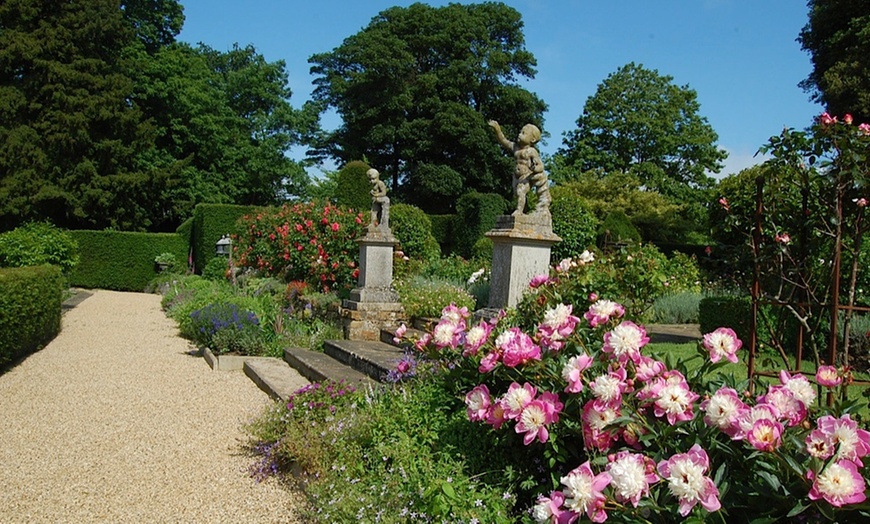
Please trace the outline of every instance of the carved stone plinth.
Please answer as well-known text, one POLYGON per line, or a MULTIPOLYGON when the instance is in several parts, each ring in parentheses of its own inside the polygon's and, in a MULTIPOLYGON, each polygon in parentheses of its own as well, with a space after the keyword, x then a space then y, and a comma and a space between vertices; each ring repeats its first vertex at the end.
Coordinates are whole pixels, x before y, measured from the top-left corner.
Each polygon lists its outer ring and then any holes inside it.
POLYGON ((358 240, 360 247, 360 271, 358 279, 358 287, 352 290, 348 299, 343 302, 340 312, 345 338, 352 340, 379 340, 381 327, 396 326, 405 318, 397 293, 391 288, 392 278, 393 248, 398 243, 388 228, 370 227, 365 237, 358 240))
POLYGON ((495 228, 484 234, 493 241, 493 257, 491 283, 488 310, 495 311, 512 307, 518 303, 533 277, 549 272, 551 246, 562 239, 553 233, 551 216, 548 210, 527 215, 499 216, 495 228))

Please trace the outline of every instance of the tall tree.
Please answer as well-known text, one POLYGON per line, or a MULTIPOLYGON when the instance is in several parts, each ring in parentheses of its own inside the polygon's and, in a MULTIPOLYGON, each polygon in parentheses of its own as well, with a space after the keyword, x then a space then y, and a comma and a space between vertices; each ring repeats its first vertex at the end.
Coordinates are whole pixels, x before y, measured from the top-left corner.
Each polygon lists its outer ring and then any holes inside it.
POLYGON ((49 218, 64 227, 99 227, 140 228, 149 226, 151 188, 160 182, 154 173, 139 169, 135 159, 152 145, 152 128, 143 122, 141 112, 130 103, 131 82, 124 72, 122 49, 135 37, 116 0, 81 0, 66 2, 8 0, 0 4, 0 218, 6 228, 31 218, 49 218))
POLYGON ((799 85, 811 94, 811 99, 822 104, 834 115, 852 114, 858 122, 870 122, 870 2, 863 0, 809 0, 807 4, 809 9, 809 20, 797 38, 803 49, 811 54, 813 70, 799 85))
POLYGON ((407 201, 430 211, 446 210, 460 193, 472 190, 510 194, 511 160, 504 156, 485 122, 494 118, 516 133, 526 122, 541 126, 545 103, 517 83, 518 77, 534 78, 534 56, 524 48, 521 14, 501 3, 453 4, 437 8, 418 3, 409 6, 389 8, 373 18, 369 25, 331 51, 310 57, 315 81, 314 99, 336 109, 344 123, 321 143, 319 153, 343 162, 363 158, 392 180, 393 191, 407 201))
POLYGON ((587 101, 577 123, 577 129, 567 133, 557 154, 565 165, 572 166, 575 172, 594 170, 604 174, 621 171, 635 175, 648 190, 656 190, 664 195, 682 200, 691 199, 696 192, 712 187, 713 180, 706 172, 718 172, 727 154, 716 146, 718 136, 704 117, 700 116, 696 92, 688 87, 673 84, 673 78, 630 62, 607 77, 587 101))

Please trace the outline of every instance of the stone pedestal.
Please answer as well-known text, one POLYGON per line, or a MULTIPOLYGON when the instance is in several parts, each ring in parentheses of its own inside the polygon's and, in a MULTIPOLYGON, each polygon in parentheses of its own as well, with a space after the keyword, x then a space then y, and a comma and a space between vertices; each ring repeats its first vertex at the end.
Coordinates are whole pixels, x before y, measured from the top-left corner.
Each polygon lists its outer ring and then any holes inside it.
POLYGON ((392 288, 393 250, 397 242, 389 229, 374 227, 370 227, 365 237, 358 240, 360 247, 360 271, 358 279, 358 287, 352 290, 348 299, 343 302, 340 312, 345 338, 352 340, 379 340, 381 327, 394 327, 404 320, 404 314, 397 294, 392 288))
POLYGON ((549 273, 551 246, 562 239, 553 233, 551 216, 548 210, 527 215, 517 215, 499 216, 495 228, 484 234, 493 241, 493 256, 490 295, 487 310, 492 311, 513 307, 518 303, 533 277, 549 273))

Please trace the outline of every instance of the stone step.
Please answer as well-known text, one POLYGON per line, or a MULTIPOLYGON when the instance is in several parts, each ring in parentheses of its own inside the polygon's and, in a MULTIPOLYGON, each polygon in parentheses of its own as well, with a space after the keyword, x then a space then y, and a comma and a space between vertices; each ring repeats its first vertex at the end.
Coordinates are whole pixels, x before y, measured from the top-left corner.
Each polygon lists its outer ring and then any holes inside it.
POLYGON ((394 369, 403 355, 403 350, 392 345, 377 341, 337 340, 326 340, 324 344, 324 352, 331 357, 367 375, 375 380, 382 381, 387 373, 394 369))
MULTIPOLYGON (((400 345, 394 341, 395 335, 398 328, 394 328, 381 328, 380 333, 380 341, 393 346, 400 347, 400 345)), ((426 333, 425 331, 418 329, 409 327, 406 331, 404 339, 408 341, 421 339, 426 333)))
POLYGON ((362 382, 367 383, 374 382, 369 376, 344 364, 324 353, 301 348, 287 348, 284 352, 284 360, 311 382, 335 381, 354 384, 362 382))
POLYGON ((243 367, 244 373, 265 392, 270 395, 273 399, 287 401, 291 394, 310 382, 296 370, 290 367, 287 362, 276 358, 245 360, 243 367))

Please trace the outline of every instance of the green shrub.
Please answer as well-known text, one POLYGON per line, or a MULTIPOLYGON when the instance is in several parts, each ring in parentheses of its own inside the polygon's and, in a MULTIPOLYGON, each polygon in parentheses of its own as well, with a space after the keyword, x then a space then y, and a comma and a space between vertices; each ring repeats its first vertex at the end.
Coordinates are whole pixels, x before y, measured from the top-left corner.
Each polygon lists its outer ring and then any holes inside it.
POLYGON ((395 237, 399 240, 401 249, 407 257, 425 260, 431 260, 440 257, 440 247, 431 232, 432 228, 430 219, 420 208, 405 204, 395 204, 390 207, 390 227, 395 237))
POLYGON ((216 257, 211 259, 203 270, 201 276, 205 279, 213 281, 227 281, 228 259, 222 256, 220 257, 216 257))
POLYGON ((67 232, 45 222, 32 222, 19 227, 14 230, 0 234, 0 267, 23 267, 49 264, 59 266, 63 274, 68 275, 79 262, 79 246, 73 237, 67 232))
POLYGON ((475 244, 484 234, 495 226, 498 216, 504 214, 508 207, 508 202, 502 196, 495 194, 485 194, 472 191, 461 196, 458 200, 456 206, 457 212, 453 229, 456 241, 456 254, 469 259, 473 254, 473 248, 475 244))
POLYGON ((455 244, 454 231, 454 225, 456 220, 455 215, 431 215, 430 213, 429 217, 432 227, 432 233, 439 245, 443 255, 447 255, 453 252, 455 244))
POLYGON ((552 247, 551 259, 557 262, 567 257, 576 257, 588 248, 595 245, 600 221, 580 203, 579 197, 576 193, 564 188, 557 186, 551 189, 552 200, 550 211, 552 216, 553 232, 563 240, 552 247))
POLYGON ((698 323, 699 311, 699 305, 704 295, 697 292, 681 292, 663 296, 656 299, 651 309, 650 318, 652 322, 664 324, 677 324, 698 323))
POLYGON ((335 194, 336 202, 339 205, 353 210, 359 212, 367 213, 371 208, 372 202, 371 190, 372 186, 367 176, 367 172, 371 167, 365 162, 356 160, 348 163, 343 166, 338 173, 337 178, 337 185, 335 194))
POLYGON ((474 260, 487 261, 491 261, 493 257, 494 247, 492 240, 488 237, 482 235, 475 243, 472 249, 471 258, 474 260))
POLYGON ((43 265, 23 268, 0 268, 0 367, 16 359, 40 349, 57 335, 60 330, 63 279, 60 268, 56 266, 43 265))
POLYGON ((641 239, 640 233, 624 212, 620 210, 616 210, 611 212, 606 216, 599 229, 599 242, 603 245, 610 243, 618 243, 639 242, 641 239))
POLYGON ((709 333, 720 327, 727 327, 734 330, 738 338, 746 344, 749 340, 751 309, 751 297, 744 295, 717 295, 703 298, 699 303, 699 313, 698 317, 701 333, 709 333))
POLYGON ((198 204, 194 210, 193 225, 190 244, 192 247, 194 263, 194 269, 198 274, 205 268, 209 260, 217 256, 216 251, 216 244, 224 235, 240 233, 242 228, 237 224, 244 217, 255 217, 259 212, 263 212, 266 208, 255 206, 244 206, 224 204, 198 204))
POLYGON ((187 248, 182 237, 174 233, 151 233, 77 230, 69 232, 80 247, 80 262, 70 276, 70 285, 78 287, 108 289, 123 291, 143 291, 157 275, 155 260, 161 253, 172 253, 179 260, 187 260, 187 248))
POLYGON ((427 279, 420 276, 409 281, 398 282, 395 287, 405 312, 409 317, 420 318, 435 318, 440 316, 443 308, 453 303, 460 307, 467 307, 470 311, 475 309, 475 298, 461 286, 449 282, 427 279))

